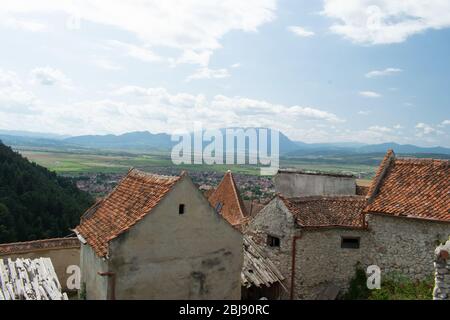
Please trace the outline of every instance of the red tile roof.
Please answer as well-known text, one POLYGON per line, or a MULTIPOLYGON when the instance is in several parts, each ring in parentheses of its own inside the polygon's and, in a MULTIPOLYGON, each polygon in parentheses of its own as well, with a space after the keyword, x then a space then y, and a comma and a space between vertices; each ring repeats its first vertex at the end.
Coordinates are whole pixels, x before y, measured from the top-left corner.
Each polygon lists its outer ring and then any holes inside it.
POLYGON ((364 212, 372 213, 376 213, 407 217, 417 218, 450 222, 450 160, 422 159, 397 158, 391 149, 386 155, 382 162, 368 194, 369 198, 369 204, 364 212))
POLYGON ((298 198, 288 198, 278 195, 288 209, 294 216, 298 225, 305 228, 314 227, 339 227, 360 228, 364 227, 363 215, 362 213, 367 203, 365 197, 357 196, 313 196, 298 198))
POLYGON ((36 251, 47 250, 61 249, 72 248, 79 248, 80 244, 78 239, 75 237, 70 237, 66 238, 56 238, 32 241, 11 243, 4 244, 0 244, 0 255, 8 255, 20 253, 24 253, 36 251))
POLYGON ((92 207, 88 209, 81 219, 80 225, 76 227, 75 231, 85 239, 86 241, 100 257, 105 257, 108 253, 108 243, 142 219, 157 205, 172 188, 180 178, 146 173, 133 169, 128 174, 110 194, 102 200, 98 202, 92 207))
POLYGON ((236 226, 245 223, 247 220, 247 214, 245 206, 241 198, 239 191, 232 174, 229 170, 225 175, 221 182, 208 199, 213 208, 220 209, 219 212, 231 225, 236 226))

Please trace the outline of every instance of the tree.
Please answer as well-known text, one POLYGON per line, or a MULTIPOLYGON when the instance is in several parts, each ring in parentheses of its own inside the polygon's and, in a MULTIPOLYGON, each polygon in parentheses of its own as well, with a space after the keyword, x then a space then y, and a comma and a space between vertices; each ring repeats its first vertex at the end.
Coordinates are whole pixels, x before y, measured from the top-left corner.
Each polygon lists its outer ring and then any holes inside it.
POLYGON ((71 178, 61 177, 43 167, 29 161, 0 142, 0 243, 8 242, 32 240, 50 237, 58 237, 65 236, 69 233, 69 229, 75 227, 79 222, 80 215, 93 203, 93 199, 89 194, 78 189, 71 178))

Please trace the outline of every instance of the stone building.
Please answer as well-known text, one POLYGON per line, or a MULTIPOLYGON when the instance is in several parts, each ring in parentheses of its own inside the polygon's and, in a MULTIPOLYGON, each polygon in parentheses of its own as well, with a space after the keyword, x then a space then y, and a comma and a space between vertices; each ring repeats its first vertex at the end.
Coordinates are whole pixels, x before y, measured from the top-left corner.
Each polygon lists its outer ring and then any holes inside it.
POLYGON ((304 299, 325 298, 334 287, 340 288, 345 287, 348 281, 354 275, 354 265, 361 260, 361 252, 368 249, 369 245, 363 236, 365 232, 361 213, 366 205, 366 198, 358 196, 317 196, 297 198, 288 198, 278 195, 253 219, 249 225, 247 232, 255 242, 265 247, 265 252, 280 270, 286 279, 284 285, 289 288, 289 293, 283 297, 287 299, 304 299))
MULTIPOLYGON (((345 189, 337 186, 335 196, 326 194, 311 196, 309 191, 302 197, 305 183, 297 183, 303 179, 297 172, 292 172, 295 176, 283 181, 294 181, 295 185, 291 186, 284 184, 283 188, 296 198, 279 194, 250 222, 247 232, 256 242, 263 246, 267 255, 277 266, 286 278, 285 283, 291 293, 285 298, 298 299, 321 299, 334 298, 346 289, 355 271, 355 266, 359 264, 364 267, 375 264, 381 268, 382 274, 398 272, 415 279, 421 279, 433 275, 433 253, 437 242, 447 238, 450 233, 450 168, 448 160, 419 159, 396 158, 393 151, 388 151, 379 168, 366 196, 356 196, 353 188, 348 181, 344 180, 345 189), (300 186, 300 191, 296 191, 296 186, 300 186), (343 190, 347 190, 349 194, 345 195, 343 190)), ((312 188, 317 191, 321 189, 328 194, 330 188, 312 188)), ((323 177, 319 182, 327 181, 327 177, 323 177)))
POLYGON ((379 168, 368 193, 368 205, 364 211, 365 220, 368 227, 368 238, 373 243, 371 253, 366 262, 378 265, 384 273, 399 272, 415 279, 422 279, 433 274, 433 253, 437 244, 447 239, 450 234, 450 160, 397 158, 392 150, 389 150, 383 160, 379 168))
POLYGON ((240 299, 241 289, 241 271, 243 260, 242 248, 243 236, 212 208, 206 199, 193 183, 187 174, 176 177, 161 176, 142 172, 133 169, 106 198, 97 203, 84 214, 79 225, 75 230, 82 244, 80 258, 82 290, 81 295, 88 299, 240 299))

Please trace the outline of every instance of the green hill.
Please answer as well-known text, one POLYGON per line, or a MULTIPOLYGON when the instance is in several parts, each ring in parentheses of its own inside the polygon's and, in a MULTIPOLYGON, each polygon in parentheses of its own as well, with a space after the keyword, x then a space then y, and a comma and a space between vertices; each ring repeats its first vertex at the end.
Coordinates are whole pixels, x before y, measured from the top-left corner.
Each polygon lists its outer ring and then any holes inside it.
POLYGON ((59 176, 43 167, 29 161, 0 142, 0 243, 31 240, 55 237, 62 237, 70 234, 70 229, 77 225, 80 216, 93 202, 92 196, 77 189, 71 179, 59 176))

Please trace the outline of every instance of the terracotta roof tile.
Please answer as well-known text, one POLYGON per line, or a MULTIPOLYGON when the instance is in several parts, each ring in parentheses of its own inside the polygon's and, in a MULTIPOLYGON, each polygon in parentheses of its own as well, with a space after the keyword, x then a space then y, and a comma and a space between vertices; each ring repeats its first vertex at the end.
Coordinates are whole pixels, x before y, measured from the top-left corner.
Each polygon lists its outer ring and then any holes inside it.
POLYGON ((357 196, 314 196, 298 198, 285 198, 279 195, 279 197, 294 216, 297 224, 303 227, 344 227, 359 228, 364 227, 363 215, 362 213, 367 203, 366 197, 357 196))
POLYGON ((365 212, 426 219, 444 221, 450 221, 450 160, 422 159, 415 159, 397 158, 393 157, 389 162, 383 161, 378 171, 378 175, 381 171, 385 171, 379 182, 375 181, 371 187, 369 195, 369 204, 365 210, 365 212))
POLYGON ((108 196, 94 205, 82 216, 80 224, 75 230, 78 234, 80 234, 99 256, 103 257, 108 254, 108 242, 117 237, 139 221, 151 211, 163 198, 171 189, 180 178, 151 174, 132 169, 128 174, 108 196))
POLYGON ((213 208, 219 209, 219 212, 231 225, 236 226, 246 222, 247 214, 245 206, 241 198, 239 191, 232 174, 229 170, 225 175, 221 182, 208 199, 213 208))
POLYGON ((356 188, 356 195, 365 196, 367 195, 370 187, 369 186, 365 186, 357 185, 356 188))

